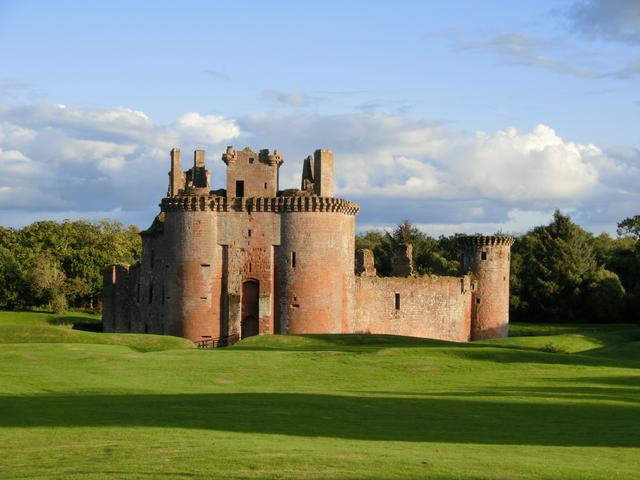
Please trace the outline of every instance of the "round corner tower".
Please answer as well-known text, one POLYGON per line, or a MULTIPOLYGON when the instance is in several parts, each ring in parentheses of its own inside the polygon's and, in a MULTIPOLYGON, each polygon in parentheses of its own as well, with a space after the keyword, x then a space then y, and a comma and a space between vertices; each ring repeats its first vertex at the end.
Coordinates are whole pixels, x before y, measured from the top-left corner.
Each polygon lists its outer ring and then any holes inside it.
POLYGON ((280 293, 279 317, 281 333, 303 334, 310 333, 345 333, 350 311, 350 284, 354 273, 354 250, 355 218, 359 206, 348 201, 331 197, 306 197, 285 199, 281 216, 281 243, 277 260, 278 265, 280 293))
POLYGON ((196 342, 205 337, 215 338, 220 336, 220 324, 213 320, 219 316, 219 302, 216 294, 219 290, 221 281, 221 269, 220 250, 217 245, 218 232, 217 223, 217 211, 220 203, 224 200, 210 194, 210 173, 205 168, 204 151, 198 149, 194 153, 194 167, 183 173, 180 167, 180 150, 174 149, 171 153, 172 161, 168 196, 163 199, 160 206, 165 215, 166 264, 161 267, 166 268, 166 283, 163 289, 163 304, 167 299, 167 314, 164 333, 184 337, 196 342))
POLYGON ((478 235, 463 237, 462 242, 463 246, 462 265, 463 273, 472 273, 475 277, 476 284, 472 297, 471 332, 471 340, 476 340, 505 337, 508 335, 509 307, 510 251, 515 240, 512 236, 503 235, 485 236, 478 235))

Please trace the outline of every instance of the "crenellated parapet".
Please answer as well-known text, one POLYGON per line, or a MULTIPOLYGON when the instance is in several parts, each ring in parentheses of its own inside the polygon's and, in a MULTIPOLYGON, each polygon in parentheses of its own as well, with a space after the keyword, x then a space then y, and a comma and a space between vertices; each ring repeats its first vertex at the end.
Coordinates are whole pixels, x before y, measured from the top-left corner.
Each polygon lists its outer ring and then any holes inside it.
POLYGON ((470 235, 459 238, 461 242, 464 246, 471 247, 498 246, 511 246, 515 243, 515 238, 511 236, 507 235, 492 235, 488 236, 480 235, 470 235))
POLYGON ((210 195, 183 195, 171 197, 166 197, 161 200, 160 207, 162 212, 179 211, 228 211, 228 202, 226 197, 208 194, 210 195))
POLYGON ((222 156, 222 161, 228 166, 233 166, 240 157, 245 157, 249 159, 258 159, 259 162, 273 166, 280 166, 284 161, 283 155, 276 148, 271 153, 269 149, 261 149, 257 154, 247 147, 237 152, 232 146, 228 146, 222 156))
POLYGON ((215 211, 219 212, 234 211, 273 212, 279 213, 284 212, 325 212, 342 213, 348 215, 356 215, 359 211, 359 205, 353 202, 339 198, 311 196, 303 197, 294 196, 288 197, 241 197, 231 198, 210 194, 208 195, 185 195, 163 198, 160 204, 161 211, 215 211))

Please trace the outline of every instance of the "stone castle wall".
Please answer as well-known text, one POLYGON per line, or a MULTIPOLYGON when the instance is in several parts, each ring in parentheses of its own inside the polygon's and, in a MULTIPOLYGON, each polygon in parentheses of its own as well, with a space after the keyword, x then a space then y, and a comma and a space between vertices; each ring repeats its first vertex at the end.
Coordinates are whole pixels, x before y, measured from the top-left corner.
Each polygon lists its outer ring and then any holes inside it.
POLYGON ((278 191, 278 170, 283 160, 280 153, 263 150, 256 154, 249 149, 238 151, 229 146, 222 158, 227 165, 227 190, 210 191, 210 173, 204 166, 204 151, 195 151, 193 167, 184 173, 180 167, 180 150, 172 150, 168 195, 161 202, 161 212, 148 230, 142 232, 143 251, 140 263, 132 266, 110 266, 104 273, 103 323, 105 331, 151 333, 182 336, 194 341, 277 333, 350 333, 363 332, 415 336, 457 341, 507 335, 510 237, 474 237, 465 241, 464 267, 471 275, 460 277, 414 277, 410 245, 404 245, 396 256, 394 269, 403 277, 376 278, 372 252, 359 253, 359 275, 355 276, 354 247, 356 204, 333 196, 333 153, 321 149, 305 160, 301 190, 278 191))
POLYGON ((417 277, 386 277, 360 276, 355 278, 354 299, 354 314, 348 330, 354 332, 411 336, 464 342, 470 340, 472 285, 470 277, 437 277, 433 276, 417 277))

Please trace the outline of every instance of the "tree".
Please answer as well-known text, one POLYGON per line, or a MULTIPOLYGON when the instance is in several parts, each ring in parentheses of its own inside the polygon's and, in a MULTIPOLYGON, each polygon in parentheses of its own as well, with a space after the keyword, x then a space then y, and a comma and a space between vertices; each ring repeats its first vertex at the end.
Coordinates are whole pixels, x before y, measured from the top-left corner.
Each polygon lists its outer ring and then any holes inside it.
POLYGON ((625 293, 617 276, 598 264, 593 245, 593 237, 557 210, 550 225, 537 227, 521 238, 514 247, 515 262, 512 266, 514 274, 519 278, 512 287, 516 301, 511 300, 514 307, 514 316, 520 320, 562 322, 560 321, 616 321, 620 315, 609 312, 609 316, 593 311, 594 304, 592 297, 596 294, 601 297, 607 292, 617 309, 621 307, 621 302, 615 303, 625 293))
POLYGON ((53 255, 48 252, 41 252, 36 255, 27 275, 27 279, 36 299, 43 305, 48 305, 52 307, 55 313, 59 314, 64 313, 67 304, 65 292, 66 276, 60 269, 58 263, 53 255))
POLYGON ((636 240, 640 240, 640 214, 632 217, 627 218, 618 223, 617 227, 617 232, 619 236, 630 236, 636 239, 636 240))
POLYGON ((391 265, 395 250, 404 244, 411 243, 413 247, 413 260, 415 272, 421 275, 431 274, 444 275, 454 275, 459 273, 459 247, 458 239, 459 235, 450 237, 441 237, 437 240, 424 233, 408 220, 404 220, 390 232, 370 231, 356 236, 356 249, 367 248, 373 251, 377 271, 380 276, 389 276, 391 272, 391 265))
POLYGON ((141 251, 141 240, 136 226, 125 227, 122 223, 105 220, 94 222, 83 220, 72 221, 66 220, 62 222, 46 221, 37 222, 17 230, 0 227, 0 308, 16 308, 39 305, 52 305, 53 300, 50 296, 52 285, 46 285, 43 279, 51 278, 55 269, 63 275, 65 280, 57 287, 55 303, 60 307, 67 303, 73 307, 91 308, 98 304, 102 290, 102 272, 107 265, 115 263, 133 263, 139 258, 141 251))

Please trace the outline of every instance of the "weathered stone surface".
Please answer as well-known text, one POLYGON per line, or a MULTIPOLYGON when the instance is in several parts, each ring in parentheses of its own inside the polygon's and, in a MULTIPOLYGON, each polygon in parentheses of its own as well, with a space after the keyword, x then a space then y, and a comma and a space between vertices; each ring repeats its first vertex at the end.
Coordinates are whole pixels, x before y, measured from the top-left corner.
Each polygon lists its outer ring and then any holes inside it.
POLYGON ((396 246, 392 260, 392 267, 391 276, 408 277, 414 275, 413 264, 413 246, 409 243, 403 243, 396 246))
POLYGON ((471 272, 476 278, 476 287, 473 291, 471 336, 472 340, 504 337, 508 336, 509 306, 510 254, 511 247, 514 242, 514 237, 498 235, 496 236, 471 236, 462 238, 463 248, 462 266, 463 272, 471 272))
POLYGON ((417 336, 459 341, 505 335, 508 321, 508 290, 510 237, 468 237, 464 242, 465 277, 414 277, 411 244, 403 245, 393 262, 394 277, 377 278, 372 251, 359 251, 357 270, 354 264, 355 216, 360 208, 355 203, 333 197, 333 153, 319 149, 303 163, 302 190, 279 191, 278 170, 284 159, 280 153, 263 150, 256 154, 249 148, 238 151, 229 146, 221 158, 227 164, 227 190, 210 191, 210 173, 205 167, 204 151, 196 150, 192 169, 181 172, 179 149, 172 150, 168 194, 150 228, 142 232, 143 250, 141 261, 133 266, 109 266, 104 273, 103 322, 105 331, 179 335, 195 341, 278 333, 343 333, 366 332, 417 336))
POLYGON ((356 275, 363 276, 376 276, 376 272, 375 263, 373 252, 369 249, 359 249, 356 253, 356 275))

